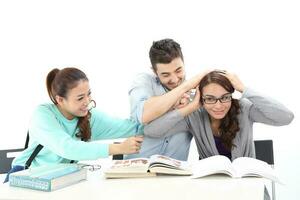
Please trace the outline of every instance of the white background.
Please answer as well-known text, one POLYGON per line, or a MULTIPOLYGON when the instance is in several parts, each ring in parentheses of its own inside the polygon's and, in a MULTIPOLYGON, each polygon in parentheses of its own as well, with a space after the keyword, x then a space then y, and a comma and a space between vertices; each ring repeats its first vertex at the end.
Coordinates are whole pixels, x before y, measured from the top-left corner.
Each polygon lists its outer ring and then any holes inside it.
MULTIPOLYGON (((148 1, 135 0, 119 1, 114 0, 106 1, 65 1, 61 0, 41 1, 17 1, 0 1, 0 78, 1 132, 0 149, 23 147, 29 120, 33 110, 38 104, 49 101, 45 85, 45 76, 54 67, 60 68, 73 66, 81 68, 89 77, 94 99, 97 101, 98 108, 113 115, 125 118, 129 117, 129 107, 127 90, 136 73, 149 71, 150 65, 148 54, 152 41, 168 37, 177 40, 182 46, 188 77, 207 68, 220 68, 230 70, 238 74, 247 86, 273 97, 282 102, 295 113, 295 120, 287 127, 274 127, 263 125, 254 125, 255 138, 270 138, 274 140, 276 165, 280 175, 286 183, 286 186, 277 185, 277 199, 296 199, 299 194, 298 187, 300 179, 299 122, 297 117, 299 109, 299 82, 298 68, 300 64, 300 31, 299 27, 300 7, 296 0, 257 0, 245 1, 241 0, 175 1, 152 0, 148 1)), ((197 159, 196 149, 193 144, 189 159, 193 160, 197 159)))

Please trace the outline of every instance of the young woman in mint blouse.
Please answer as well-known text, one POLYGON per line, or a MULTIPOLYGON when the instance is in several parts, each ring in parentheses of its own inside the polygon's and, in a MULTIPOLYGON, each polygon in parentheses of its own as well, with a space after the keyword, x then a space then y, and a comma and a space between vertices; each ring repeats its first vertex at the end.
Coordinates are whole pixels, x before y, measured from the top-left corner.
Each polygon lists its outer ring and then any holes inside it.
MULTIPOLYGON (((96 109, 89 110, 88 106, 92 100, 91 97, 91 91, 88 78, 81 70, 74 68, 65 68, 61 70, 54 69, 48 73, 46 81, 48 93, 52 103, 39 105, 34 112, 30 123, 29 130, 30 140, 28 148, 23 151, 20 155, 13 160, 12 168, 8 174, 17 171, 23 170, 28 159, 39 144, 43 146, 41 150, 33 160, 30 166, 31 167, 56 163, 69 163, 72 161, 91 160, 108 157, 109 155, 138 153, 143 139, 141 136, 135 136, 143 133, 143 127, 135 121, 113 118, 102 112, 96 109), (121 138, 128 138, 120 144, 115 144, 99 143, 97 140, 121 138)), ((8 176, 5 181, 8 181, 8 176)))

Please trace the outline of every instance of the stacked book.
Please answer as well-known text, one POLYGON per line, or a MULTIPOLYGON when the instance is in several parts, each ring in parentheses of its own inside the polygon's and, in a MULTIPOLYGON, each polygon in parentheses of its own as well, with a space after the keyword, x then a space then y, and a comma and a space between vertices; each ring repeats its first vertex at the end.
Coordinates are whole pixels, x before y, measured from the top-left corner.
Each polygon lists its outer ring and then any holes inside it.
POLYGON ((82 168, 76 164, 53 164, 55 165, 50 165, 37 167, 17 172, 10 174, 9 178, 9 182, 10 186, 26 188, 43 191, 51 191, 56 190, 87 179, 87 170, 82 168))

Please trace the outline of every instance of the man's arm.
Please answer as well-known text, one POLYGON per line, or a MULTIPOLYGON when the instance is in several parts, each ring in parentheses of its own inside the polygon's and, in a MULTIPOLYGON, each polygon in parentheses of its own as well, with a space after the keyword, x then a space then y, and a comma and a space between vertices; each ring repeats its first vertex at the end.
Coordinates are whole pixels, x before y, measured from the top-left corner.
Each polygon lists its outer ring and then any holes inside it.
POLYGON ((151 97, 144 102, 144 104, 141 121, 144 124, 146 124, 168 112, 174 105, 184 94, 186 92, 196 87, 199 83, 202 78, 206 73, 201 73, 190 79, 191 80, 186 81, 177 87, 165 94, 161 96, 159 96, 151 97))
POLYGON ((195 96, 192 102, 191 102, 187 105, 181 108, 170 111, 166 113, 160 117, 152 121, 144 126, 144 133, 146 136, 155 137, 163 137, 167 136, 183 131, 188 131, 189 129, 187 122, 184 119, 184 117, 197 110, 202 106, 200 102, 200 96, 199 87, 198 89, 197 87, 195 96))

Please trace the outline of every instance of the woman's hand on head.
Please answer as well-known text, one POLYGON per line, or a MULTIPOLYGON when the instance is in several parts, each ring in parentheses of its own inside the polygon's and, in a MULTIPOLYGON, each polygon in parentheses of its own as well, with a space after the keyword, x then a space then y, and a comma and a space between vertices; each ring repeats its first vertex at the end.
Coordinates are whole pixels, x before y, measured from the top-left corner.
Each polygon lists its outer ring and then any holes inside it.
POLYGON ((223 71, 221 74, 225 76, 231 83, 235 90, 239 91, 239 92, 243 93, 245 87, 244 85, 237 75, 226 71, 223 71))

